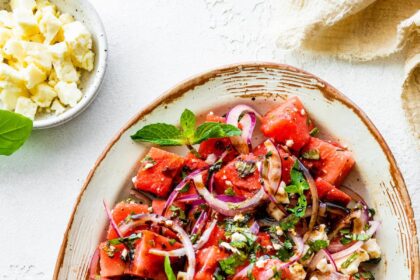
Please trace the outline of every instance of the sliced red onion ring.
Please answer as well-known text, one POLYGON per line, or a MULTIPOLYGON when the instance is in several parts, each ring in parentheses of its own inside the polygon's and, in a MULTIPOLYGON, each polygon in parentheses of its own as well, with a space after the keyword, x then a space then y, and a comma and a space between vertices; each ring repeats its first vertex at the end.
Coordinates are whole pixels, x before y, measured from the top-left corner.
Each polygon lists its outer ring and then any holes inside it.
MULTIPOLYGON (((364 243, 363 241, 357 241, 351 246, 345 249, 334 254, 332 254, 332 258, 335 260, 337 260, 347 256, 358 250, 364 243)), ((365 233, 371 237, 375 234, 378 229, 380 225, 380 222, 378 221, 371 221, 370 223, 369 221, 370 227, 365 233)))
POLYGON ((217 212, 226 216, 234 216, 238 214, 251 211, 255 209, 261 202, 265 197, 265 193, 262 187, 253 197, 241 202, 236 203, 234 202, 225 202, 219 199, 209 192, 205 186, 202 179, 201 173, 195 175, 193 179, 197 191, 204 199, 208 203, 211 208, 217 212))
POLYGON ((186 273, 186 280, 192 280, 194 279, 196 260, 193 246, 189 237, 182 227, 170 220, 164 217, 154 214, 138 214, 131 217, 133 221, 127 224, 123 225, 120 229, 123 234, 127 232, 132 229, 150 222, 166 227, 176 232, 181 241, 184 246, 185 254, 187 257, 188 263, 188 267, 186 273))
POLYGON ((112 214, 108 205, 106 201, 104 200, 103 199, 103 203, 107 216, 112 227, 115 231, 120 239, 121 238, 123 237, 123 236, 118 226, 115 222, 113 218, 112 214))
POLYGON ((289 265, 292 264, 297 261, 302 257, 304 250, 304 242, 302 238, 297 235, 291 235, 292 239, 296 246, 296 251, 294 255, 288 260, 289 265))
POLYGON ((169 206, 173 204, 178 195, 180 190, 188 183, 188 181, 192 180, 192 178, 198 174, 201 174, 201 172, 208 169, 208 167, 203 168, 199 169, 198 169, 194 171, 185 177, 174 189, 168 198, 165 204, 163 209, 162 214, 165 215, 167 210, 169 206))
POLYGON ((240 105, 236 106, 229 111, 226 116, 226 123, 238 127, 238 123, 241 123, 242 128, 242 132, 241 136, 230 137, 232 143, 238 152, 245 154, 248 154, 252 147, 251 141, 256 122, 256 117, 262 118, 260 117, 262 116, 251 107, 246 105, 240 105), (241 115, 243 117, 240 119, 241 115))
POLYGON ((179 202, 188 203, 196 201, 202 200, 200 196, 196 194, 186 194, 188 195, 183 195, 178 197, 175 201, 179 202))
POLYGON ((200 215, 192 229, 191 232, 192 235, 195 234, 199 233, 207 221, 208 217, 208 215, 206 211, 202 211, 200 215))
POLYGON ((259 232, 260 227, 258 223, 259 222, 254 221, 250 228, 250 232, 254 234, 255 235, 257 235, 259 232))
MULTIPOLYGON (((319 201, 317 189, 314 181, 308 170, 297 158, 293 157, 295 161, 297 161, 299 165, 299 167, 305 177, 305 178, 309 185, 312 199, 312 211, 310 220, 308 228, 308 233, 310 233, 313 229, 316 223, 318 215, 319 207, 319 201)), ((306 240, 309 236, 309 234, 304 235, 304 240, 306 240)))
POLYGON ((271 156, 267 157, 263 160, 263 164, 258 164, 260 174, 263 181, 262 186, 270 201, 281 211, 286 214, 286 211, 282 204, 276 199, 275 195, 278 191, 281 181, 282 170, 281 159, 280 155, 274 143, 270 140, 265 140, 264 144, 268 153, 271 153, 271 156))
MULTIPOLYGON (((197 243, 193 245, 193 249, 195 250, 199 250, 200 249, 206 244, 210 237, 217 223, 217 220, 213 220, 209 227, 205 230, 200 238, 197 242, 197 243)), ((150 248, 149 253, 156 255, 162 256, 179 257, 184 256, 186 253, 185 248, 179 248, 181 249, 177 249, 170 251, 166 251, 155 249, 151 249, 150 248)))
POLYGON ((337 271, 338 270, 335 262, 331 255, 327 250, 323 249, 321 249, 313 258, 310 263, 308 267, 309 271, 314 271, 319 262, 325 257, 326 257, 329 262, 334 266, 335 271, 337 271))
POLYGON ((221 194, 220 195, 216 195, 215 197, 220 200, 226 202, 231 202, 236 203, 241 202, 245 200, 246 200, 246 198, 242 196, 232 196, 221 194))
POLYGON ((100 259, 100 255, 99 248, 97 248, 92 256, 89 266, 89 279, 92 280, 96 280, 98 275, 100 275, 100 273, 98 271, 99 263, 100 259))

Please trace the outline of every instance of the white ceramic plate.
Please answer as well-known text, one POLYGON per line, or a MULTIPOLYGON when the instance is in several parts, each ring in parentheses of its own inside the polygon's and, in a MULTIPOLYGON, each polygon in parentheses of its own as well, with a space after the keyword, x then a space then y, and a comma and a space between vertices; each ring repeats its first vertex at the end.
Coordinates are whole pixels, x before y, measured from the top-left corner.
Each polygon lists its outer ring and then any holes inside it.
MULTIPOLYGON (((57 116, 53 114, 47 114, 37 117, 34 122, 34 129, 40 129, 54 127, 62 124, 74 118, 84 111, 91 103, 97 95, 105 73, 107 57, 107 42, 104 28, 100 18, 93 6, 86 0, 51 0, 49 1, 55 4, 60 12, 70 14, 77 20, 81 22, 85 25, 92 35, 93 45, 93 49, 95 56, 94 69, 90 72, 84 71, 81 78, 80 88, 83 93, 82 99, 72 108, 67 109, 65 112, 57 116)), ((9 10, 9 4, 10 0, 0 0, 0 9, 5 9, 9 10)))
MULTIPOLYGON (((353 151, 357 165, 344 183, 363 195, 371 206, 377 209, 377 218, 383 222, 377 237, 383 252, 383 261, 375 268, 376 279, 404 279, 419 280, 419 252, 415 225, 410 201, 402 176, 388 147, 377 130, 364 113, 347 98, 325 82, 308 73, 286 65, 263 63, 246 64, 229 66, 208 72, 188 80, 173 88, 133 118, 117 135, 101 155, 88 177, 78 199, 64 238, 57 262, 54 279, 84 279, 87 273, 89 260, 99 242, 104 236, 107 220, 102 207, 102 199, 115 203, 125 195, 131 186, 131 179, 134 175, 140 159, 148 149, 146 145, 133 142, 129 137, 141 127, 150 123, 158 122, 176 123, 184 108, 188 108, 197 113, 205 113, 211 110, 218 112, 226 112, 233 104, 248 103, 263 112, 289 95, 296 95, 300 97, 311 116, 319 127, 347 145, 353 151)), ((176 148, 180 151, 184 148, 176 148)))

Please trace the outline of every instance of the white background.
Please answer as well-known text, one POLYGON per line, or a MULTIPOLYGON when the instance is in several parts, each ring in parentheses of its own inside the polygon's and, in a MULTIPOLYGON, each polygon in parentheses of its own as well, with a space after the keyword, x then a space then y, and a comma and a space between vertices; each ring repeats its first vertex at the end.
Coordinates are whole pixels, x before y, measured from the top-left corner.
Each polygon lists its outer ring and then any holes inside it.
MULTIPOLYGON (((110 140, 133 115, 169 88, 192 75, 220 66, 236 62, 257 60, 287 63, 309 71, 329 82, 343 92, 364 110, 382 133, 394 154, 408 186, 419 222, 420 214, 420 151, 416 146, 414 137, 410 134, 401 105, 400 92, 403 76, 402 57, 398 56, 366 64, 357 64, 338 61, 331 58, 280 50, 275 47, 276 27, 283 23, 275 14, 281 7, 281 1, 201 0, 92 0, 104 22, 109 42, 109 61, 104 83, 100 93, 88 110, 76 119, 60 127, 41 131, 35 131, 24 147, 11 157, 0 157, 0 279, 13 279, 26 280, 51 279, 57 255, 73 205, 85 178, 99 155, 110 140)), ((98 212, 103 210, 98 204, 98 212)))

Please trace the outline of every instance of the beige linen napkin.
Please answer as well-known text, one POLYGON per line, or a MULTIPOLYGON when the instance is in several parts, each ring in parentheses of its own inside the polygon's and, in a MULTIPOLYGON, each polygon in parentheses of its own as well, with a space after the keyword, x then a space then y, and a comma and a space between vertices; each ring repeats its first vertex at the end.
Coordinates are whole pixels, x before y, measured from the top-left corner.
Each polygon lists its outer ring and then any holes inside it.
POLYGON ((409 121, 417 138, 420 138, 420 0, 284 0, 284 8, 281 15, 282 23, 278 45, 289 49, 300 48, 333 55, 345 60, 366 61, 387 56, 402 51, 406 54, 405 69, 405 77, 402 89, 403 106, 409 121))

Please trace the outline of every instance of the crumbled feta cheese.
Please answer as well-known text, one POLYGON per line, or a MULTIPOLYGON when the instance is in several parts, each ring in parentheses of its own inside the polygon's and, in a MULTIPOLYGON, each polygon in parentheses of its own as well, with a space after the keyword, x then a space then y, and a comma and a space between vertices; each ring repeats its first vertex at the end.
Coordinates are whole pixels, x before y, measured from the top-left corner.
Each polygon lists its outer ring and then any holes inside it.
POLYGON ((177 275, 177 280, 186 280, 187 278, 187 273, 182 271, 179 271, 177 275))
POLYGON ((243 234, 236 232, 234 233, 233 233, 231 237, 231 241, 236 242, 245 242, 247 241, 246 237, 243 234))
POLYGON ((280 221, 285 215, 274 203, 270 202, 268 206, 267 211, 272 217, 278 221, 280 221))
POLYGON ((317 269, 323 273, 334 271, 334 266, 331 264, 329 264, 326 258, 324 258, 320 260, 316 266, 317 269))
POLYGON ((372 259, 380 258, 381 256, 381 250, 375 238, 372 238, 368 240, 363 244, 362 248, 367 251, 367 252, 372 259))
POLYGON ((153 208, 152 207, 148 207, 148 212, 151 213, 153 212, 153 208))
POLYGON ((77 87, 76 83, 69 83, 61 81, 56 84, 55 89, 61 102, 66 105, 68 105, 72 107, 74 107, 82 97, 82 93, 81 92, 77 87))
POLYGON ((226 242, 222 242, 218 245, 220 246, 232 252, 232 253, 236 253, 238 254, 241 252, 238 249, 230 245, 230 244, 226 242))
POLYGON ((166 220, 165 223, 166 226, 172 226, 173 225, 173 221, 171 220, 166 220))
POLYGON ((56 115, 58 115, 64 112, 65 111, 65 107, 60 103, 58 99, 55 99, 52 104, 50 109, 54 111, 56 115))
POLYGON ((282 247, 280 244, 276 243, 273 242, 272 245, 273 243, 273 248, 276 250, 280 250, 282 247))
POLYGON ((278 236, 282 236, 284 233, 280 226, 276 226, 275 230, 276 228, 276 233, 278 236))
POLYGON ((319 280, 318 277, 314 276, 313 276, 309 279, 312 280, 319 280))
POLYGON ((225 183, 226 185, 231 187, 232 186, 233 186, 232 182, 229 180, 225 180, 225 183))
POLYGON ((295 263, 289 267, 289 270, 292 276, 292 279, 297 280, 304 280, 306 276, 306 271, 305 271, 303 266, 299 263, 295 263))
POLYGON ((347 267, 342 267, 344 263, 346 263, 347 260, 353 256, 353 254, 347 257, 337 260, 336 259, 336 264, 340 272, 347 275, 351 275, 357 273, 360 263, 369 260, 369 256, 367 252, 365 250, 361 249, 356 252, 357 256, 356 257, 353 261, 351 261, 347 267))
MULTIPOLYGON (((50 86, 46 83, 41 83, 36 86, 30 91, 32 95, 31 97, 34 102, 37 103, 38 106, 43 107, 50 107, 52 101, 57 95, 56 91, 50 86)), ((64 107, 60 104, 55 104, 54 108, 51 107, 52 110, 57 111, 61 110, 60 105, 63 109, 64 107)))
POLYGON ((263 268, 265 265, 267 261, 268 260, 260 259, 255 263, 255 266, 259 268, 263 268))
POLYGON ((321 224, 320 226, 319 224, 319 228, 312 231, 309 236, 309 241, 313 242, 317 240, 323 240, 328 241, 328 237, 325 230, 326 227, 325 224, 321 224))
POLYGON ((15 112, 25 116, 33 120, 34 120, 37 109, 38 106, 30 99, 25 97, 19 97, 17 100, 15 111, 15 112))
POLYGON ((236 223, 238 221, 240 222, 244 221, 245 217, 241 214, 236 214, 238 215, 235 215, 233 219, 236 223))
POLYGON ((292 139, 288 139, 286 142, 286 146, 289 148, 291 148, 293 146, 294 142, 292 139))
POLYGON ((29 89, 31 89, 42 82, 46 80, 46 75, 40 68, 33 64, 29 64, 23 71, 23 75, 25 80, 26 86, 29 89))
POLYGON ((124 248, 122 252, 121 253, 121 258, 124 259, 126 258, 128 254, 128 250, 124 248))

